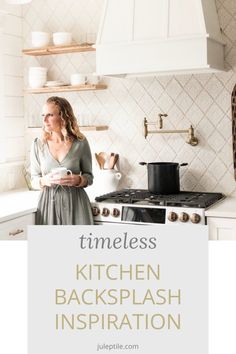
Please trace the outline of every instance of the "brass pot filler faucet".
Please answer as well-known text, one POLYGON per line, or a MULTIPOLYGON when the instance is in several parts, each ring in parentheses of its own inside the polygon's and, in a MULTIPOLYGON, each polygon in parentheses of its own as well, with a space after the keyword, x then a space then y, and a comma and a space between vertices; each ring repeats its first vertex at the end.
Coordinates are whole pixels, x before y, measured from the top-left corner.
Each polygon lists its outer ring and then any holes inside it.
POLYGON ((145 116, 144 121, 144 133, 145 139, 148 135, 149 134, 160 134, 177 133, 181 134, 182 133, 187 133, 188 135, 186 142, 192 146, 194 146, 198 145, 198 140, 194 135, 194 129, 192 125, 191 125, 189 129, 183 130, 168 130, 162 129, 163 127, 163 117, 167 117, 169 115, 165 114, 158 114, 159 118, 157 122, 148 122, 145 116), (149 130, 147 126, 152 125, 157 126, 158 129, 153 130, 149 130))

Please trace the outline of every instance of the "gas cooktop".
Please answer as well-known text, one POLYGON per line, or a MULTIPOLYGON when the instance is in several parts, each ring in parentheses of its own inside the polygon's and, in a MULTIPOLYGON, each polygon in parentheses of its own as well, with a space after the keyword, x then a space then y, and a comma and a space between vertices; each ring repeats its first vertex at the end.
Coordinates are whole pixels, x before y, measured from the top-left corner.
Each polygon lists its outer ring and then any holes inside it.
POLYGON ((182 191, 177 194, 163 195, 150 193, 148 190, 140 189, 124 189, 119 191, 115 191, 95 198, 97 202, 115 203, 126 204, 140 204, 144 205, 149 204, 153 205, 166 206, 186 207, 193 208, 207 208, 225 197, 222 193, 193 192, 186 191, 182 191))

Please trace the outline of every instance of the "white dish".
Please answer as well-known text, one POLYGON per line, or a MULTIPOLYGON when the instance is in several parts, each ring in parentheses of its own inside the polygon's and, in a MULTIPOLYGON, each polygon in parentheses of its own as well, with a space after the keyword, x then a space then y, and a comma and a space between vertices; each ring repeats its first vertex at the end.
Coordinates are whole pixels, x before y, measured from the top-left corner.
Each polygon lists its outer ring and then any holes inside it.
POLYGON ((47 71, 47 68, 45 67, 30 67, 29 70, 29 75, 46 75, 47 71))
POLYGON ((43 79, 41 80, 30 79, 29 77, 28 83, 29 81, 29 86, 32 88, 40 88, 44 86, 46 81, 46 78, 44 81, 43 79))
POLYGON ((82 85, 87 83, 88 79, 86 74, 76 73, 74 74, 72 74, 70 78, 70 82, 72 86, 82 85))
POLYGON ((53 33, 53 41, 54 45, 70 45, 72 41, 72 34, 69 32, 57 32, 53 33))
POLYGON ((59 81, 47 81, 45 84, 46 87, 52 87, 61 86, 65 85, 65 84, 59 81))
POLYGON ((50 34, 46 32, 34 31, 35 32, 31 32, 31 36, 32 46, 36 48, 44 47, 48 45, 50 41, 50 34))

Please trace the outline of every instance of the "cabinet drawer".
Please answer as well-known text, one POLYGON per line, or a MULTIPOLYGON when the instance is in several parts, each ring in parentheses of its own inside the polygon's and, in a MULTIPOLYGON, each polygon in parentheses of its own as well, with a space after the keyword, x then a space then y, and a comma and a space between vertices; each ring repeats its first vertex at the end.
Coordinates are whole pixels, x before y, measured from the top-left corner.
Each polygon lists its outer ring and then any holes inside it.
POLYGON ((35 222, 35 215, 36 214, 32 213, 27 215, 10 220, 6 222, 0 223, 0 240, 25 240, 27 237, 26 232, 27 234, 27 225, 33 225, 35 222))

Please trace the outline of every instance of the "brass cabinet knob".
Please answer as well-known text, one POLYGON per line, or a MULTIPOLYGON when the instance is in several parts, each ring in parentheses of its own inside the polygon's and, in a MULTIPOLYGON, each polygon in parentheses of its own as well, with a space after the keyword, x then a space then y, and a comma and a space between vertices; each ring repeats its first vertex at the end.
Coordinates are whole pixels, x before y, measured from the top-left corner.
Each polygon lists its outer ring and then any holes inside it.
POLYGON ((185 212, 181 212, 179 218, 180 221, 183 222, 187 222, 189 219, 189 215, 186 213, 185 212))
POLYGON ((191 222, 196 224, 200 222, 201 218, 201 216, 199 214, 195 213, 193 213, 190 217, 191 222))
POLYGON ((92 212, 93 216, 98 216, 100 213, 100 209, 97 207, 92 207, 92 212))
POLYGON ((108 208, 103 208, 102 213, 102 215, 106 217, 109 216, 110 212, 108 208))
POLYGON ((112 212, 112 216, 114 217, 118 217, 120 214, 120 210, 116 208, 114 208, 112 212))
POLYGON ((178 215, 174 212, 170 212, 168 215, 168 220, 172 222, 176 221, 178 219, 178 215))

